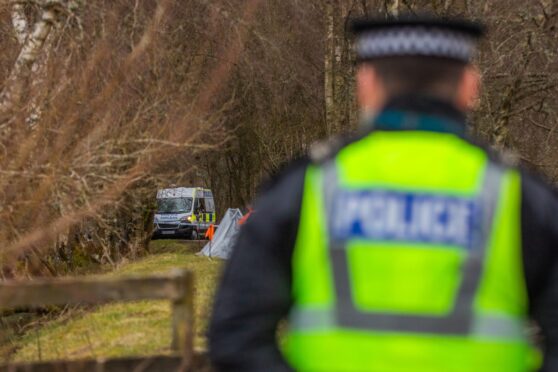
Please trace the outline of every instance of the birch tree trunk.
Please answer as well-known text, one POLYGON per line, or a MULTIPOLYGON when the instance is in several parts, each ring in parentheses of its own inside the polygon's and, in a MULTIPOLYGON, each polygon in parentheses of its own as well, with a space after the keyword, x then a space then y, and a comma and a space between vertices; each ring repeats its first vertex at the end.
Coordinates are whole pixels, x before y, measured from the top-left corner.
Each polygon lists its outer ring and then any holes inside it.
POLYGON ((388 14, 395 17, 399 15, 400 9, 400 1, 398 0, 387 0, 386 3, 386 9, 388 14))
POLYGON ((28 28, 28 22, 25 14, 24 7, 23 3, 16 3, 12 5, 11 17, 12 21, 12 25, 17 39, 19 44, 22 45, 24 44, 27 38, 28 28))
POLYGON ((335 107, 334 96, 334 83, 335 79, 334 66, 335 35, 334 5, 337 0, 327 0, 325 4, 326 30, 325 56, 324 61, 324 76, 325 112, 326 130, 329 137, 333 132, 335 107))
POLYGON ((12 22, 18 41, 23 44, 21 50, 8 77, 3 90, 0 94, 0 112, 5 112, 10 110, 20 100, 29 77, 33 71, 34 65, 38 59, 55 22, 57 15, 57 7, 61 6, 61 0, 57 1, 50 0, 42 4, 40 17, 33 27, 31 33, 27 33, 27 22, 22 3, 17 3, 12 6, 12 22))
POLYGON ((346 29, 347 18, 356 3, 345 0, 328 0, 325 5, 326 31, 324 66, 324 94, 326 127, 328 136, 344 131, 351 130, 356 121, 353 87, 354 85, 351 41, 347 38, 346 29))

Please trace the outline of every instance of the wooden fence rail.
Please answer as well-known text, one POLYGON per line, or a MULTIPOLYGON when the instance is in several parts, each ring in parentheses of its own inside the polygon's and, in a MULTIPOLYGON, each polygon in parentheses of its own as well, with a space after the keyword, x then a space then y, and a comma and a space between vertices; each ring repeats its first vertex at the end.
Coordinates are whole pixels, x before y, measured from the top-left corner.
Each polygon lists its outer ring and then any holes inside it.
POLYGON ((146 277, 112 278, 103 277, 93 278, 66 278, 19 282, 15 281, 0 283, 0 310, 24 307, 37 307, 51 305, 82 304, 95 304, 119 301, 152 300, 168 299, 172 304, 172 345, 173 355, 141 358, 123 358, 107 360, 101 359, 95 360, 44 362, 24 364, 0 365, 0 372, 33 372, 76 371, 83 372, 157 371, 182 371, 191 370, 193 359, 193 278, 191 272, 184 270, 174 270, 170 274, 146 277))

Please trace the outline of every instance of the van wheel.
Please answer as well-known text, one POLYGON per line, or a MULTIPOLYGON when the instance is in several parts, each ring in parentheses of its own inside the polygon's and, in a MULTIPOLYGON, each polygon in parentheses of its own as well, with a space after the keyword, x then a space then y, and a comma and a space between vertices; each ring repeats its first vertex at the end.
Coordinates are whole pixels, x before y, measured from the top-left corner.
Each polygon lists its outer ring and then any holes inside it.
POLYGON ((198 232, 196 230, 192 230, 190 238, 192 240, 198 240, 198 232))

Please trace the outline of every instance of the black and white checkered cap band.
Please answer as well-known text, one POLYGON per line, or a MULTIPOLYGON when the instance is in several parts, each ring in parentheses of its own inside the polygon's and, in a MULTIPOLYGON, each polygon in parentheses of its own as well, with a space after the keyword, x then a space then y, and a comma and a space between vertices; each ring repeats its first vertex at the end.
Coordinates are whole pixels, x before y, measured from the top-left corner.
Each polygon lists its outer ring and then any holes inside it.
POLYGON ((403 27, 392 28, 365 32, 360 35, 356 46, 359 59, 371 59, 384 57, 414 55, 451 58, 461 60, 467 62, 471 59, 475 50, 475 38, 462 33, 444 29, 420 27, 403 27))

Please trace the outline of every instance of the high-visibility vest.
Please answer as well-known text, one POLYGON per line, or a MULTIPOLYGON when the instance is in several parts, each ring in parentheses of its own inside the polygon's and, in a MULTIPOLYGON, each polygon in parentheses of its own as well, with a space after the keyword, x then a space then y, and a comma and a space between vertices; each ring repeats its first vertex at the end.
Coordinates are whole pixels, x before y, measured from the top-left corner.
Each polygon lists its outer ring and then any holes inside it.
POLYGON ((518 172, 492 163, 484 151, 453 134, 423 131, 377 131, 343 148, 332 160, 310 166, 306 172, 299 228, 293 255, 293 305, 284 342, 284 353, 291 365, 299 371, 464 372, 522 372, 531 370, 534 355, 524 334, 527 306, 527 297, 522 268, 520 218, 521 181, 518 172))
POLYGON ((203 213, 198 214, 200 215, 192 214, 191 217, 191 222, 202 222, 215 223, 216 221, 216 213, 212 212, 205 212, 203 213))
POLYGON ((214 212, 205 212, 203 218, 204 222, 215 223, 216 219, 216 216, 214 212))

